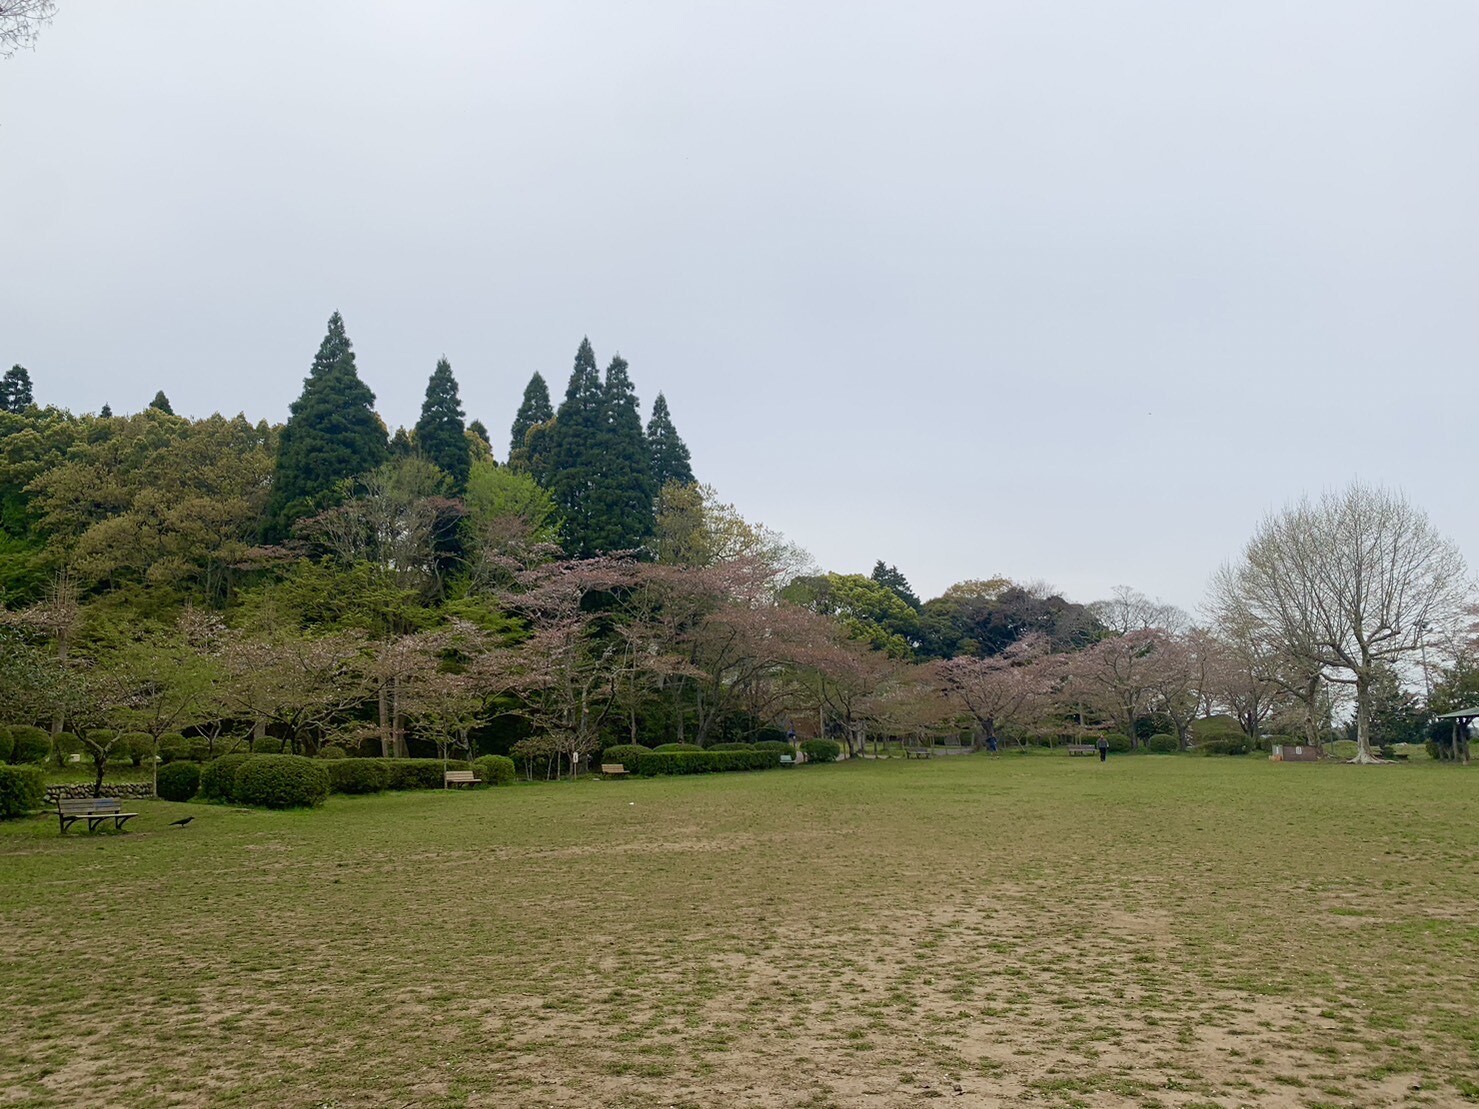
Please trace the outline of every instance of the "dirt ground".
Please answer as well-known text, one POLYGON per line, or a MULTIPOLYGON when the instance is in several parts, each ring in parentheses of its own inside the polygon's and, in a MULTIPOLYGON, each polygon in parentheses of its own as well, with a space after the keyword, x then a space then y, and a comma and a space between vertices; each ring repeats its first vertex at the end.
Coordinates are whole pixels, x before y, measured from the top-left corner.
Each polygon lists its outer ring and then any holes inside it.
POLYGON ((964 1106, 1450 1106, 1479 1101, 1478 777, 1456 769, 1299 766, 1184 758, 975 758, 867 763, 687 780, 550 784, 480 792, 333 799, 323 811, 291 815, 151 803, 130 835, 56 836, 55 820, 0 832, 0 977, 7 1009, 0 1049, 0 1106, 339 1106, 896 1107, 940 1099, 964 1106), (198 817, 186 830, 165 825, 183 811, 198 817))

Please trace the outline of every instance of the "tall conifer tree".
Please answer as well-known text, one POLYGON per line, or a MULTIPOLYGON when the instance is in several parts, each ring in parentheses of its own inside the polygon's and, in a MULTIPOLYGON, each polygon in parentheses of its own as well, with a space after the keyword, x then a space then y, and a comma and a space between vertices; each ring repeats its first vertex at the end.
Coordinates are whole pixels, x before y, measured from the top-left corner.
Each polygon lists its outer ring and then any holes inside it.
POLYGON ((588 543, 597 551, 608 552, 639 549, 649 541, 655 532, 654 500, 656 495, 636 394, 628 373, 628 363, 617 354, 608 367, 601 395, 601 425, 597 443, 599 463, 589 495, 591 532, 588 543))
POLYGON ((526 438, 529 431, 534 426, 548 422, 554 415, 547 383, 541 374, 536 371, 528 383, 511 429, 510 438, 509 464, 515 468, 527 468, 529 459, 526 438))
POLYGON ((173 409, 165 393, 160 389, 147 407, 158 410, 168 415, 175 415, 173 409))
POLYGON ((28 370, 17 363, 0 378, 0 410, 18 414, 23 412, 33 404, 32 386, 28 370))
POLYGON ((353 351, 339 312, 334 313, 304 385, 303 393, 290 407, 290 416, 280 435, 273 487, 263 537, 272 542, 286 538, 294 521, 331 504, 339 482, 370 471, 389 459, 386 428, 373 410, 374 394, 358 377, 353 351))
POLYGON ((660 492, 668 483, 691 484, 695 482, 689 451, 674 427, 664 395, 659 393, 654 402, 652 413, 646 429, 646 443, 652 480, 655 490, 660 492))
POLYGON ((593 350, 588 339, 583 339, 577 352, 567 390, 537 458, 532 460, 536 477, 553 496, 565 521, 565 544, 567 553, 575 557, 590 557, 598 552, 591 491, 601 474, 600 442, 603 410, 601 381, 593 350))
POLYGON ((471 463, 463 412, 458 393, 458 388, 448 360, 444 356, 438 362, 428 384, 420 416, 415 428, 415 442, 422 455, 442 470, 450 478, 454 492, 460 493, 465 490, 471 463))

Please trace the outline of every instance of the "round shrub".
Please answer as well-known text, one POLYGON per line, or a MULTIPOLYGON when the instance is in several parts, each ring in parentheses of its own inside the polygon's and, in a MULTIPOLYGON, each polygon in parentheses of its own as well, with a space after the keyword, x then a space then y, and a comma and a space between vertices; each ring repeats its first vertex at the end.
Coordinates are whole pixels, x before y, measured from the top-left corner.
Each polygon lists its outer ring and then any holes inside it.
POLYGON ((780 740, 763 740, 755 742, 754 747, 755 751, 769 752, 775 754, 789 754, 793 752, 792 746, 788 741, 780 740))
POLYGON ((292 755, 264 755, 248 759, 237 771, 233 798, 239 803, 275 809, 318 806, 328 796, 330 785, 328 774, 320 762, 305 757, 292 755))
MULTIPOLYGON (((82 754, 83 745, 76 735, 70 732, 61 732, 54 736, 49 737, 50 748, 55 760, 58 765, 63 765, 70 760, 71 756, 82 754)), ((44 761, 44 757, 36 761, 44 761)))
POLYGON ((251 754, 281 754, 284 749, 284 742, 277 737, 265 736, 251 741, 250 746, 251 754))
POLYGON ((650 753, 651 749, 641 745, 628 744, 614 746, 606 749, 601 753, 600 764, 622 764, 629 773, 637 773, 640 759, 642 755, 650 753))
POLYGON ((1236 737, 1219 738, 1198 742, 1198 750, 1204 755, 1247 755, 1250 745, 1247 737, 1240 734, 1236 737))
POLYGON ((181 760, 188 760, 190 756, 190 745, 183 735, 176 733, 165 733, 159 738, 158 751, 160 761, 166 764, 181 760))
POLYGON ((235 779, 240 767, 251 757, 243 753, 223 755, 206 764, 200 772, 199 793, 203 798, 215 801, 233 801, 235 797, 235 779))
POLYGON ((348 757, 347 752, 341 747, 333 745, 329 745, 320 748, 318 754, 318 758, 330 760, 344 759, 348 757))
POLYGON ((30 812, 41 809, 45 803, 45 778, 41 767, 29 765, 0 765, 0 819, 9 819, 23 816, 30 812))
POLYGON ((353 795, 376 793, 386 789, 390 779, 390 770, 383 760, 366 758, 346 758, 330 759, 324 768, 328 775, 332 792, 353 795))
POLYGON ((1133 748, 1133 744, 1129 737, 1119 733, 1107 733, 1105 737, 1108 742, 1108 750, 1113 753, 1129 753, 1133 748))
POLYGON ((143 765, 144 761, 152 755, 153 749, 153 739, 149 734, 141 732, 131 732, 121 737, 114 750, 118 752, 135 766, 143 765))
POLYGON ((512 784, 516 778, 516 768, 512 759, 505 756, 491 754, 482 756, 473 761, 472 766, 476 775, 485 785, 498 786, 512 784))
POLYGON ((722 742, 709 745, 705 750, 714 751, 726 751, 755 750, 754 744, 743 742, 722 742))
POLYGON ((11 737, 9 726, 0 726, 0 764, 5 764, 9 762, 11 753, 13 749, 13 741, 11 737))
POLYGON ((201 780, 201 769, 196 763, 187 761, 178 761, 160 767, 157 772, 157 793, 160 798, 167 801, 182 802, 192 799, 198 792, 201 780))
POLYGON ((445 764, 439 759, 406 758, 379 760, 388 770, 387 788, 391 790, 444 789, 444 770, 470 770, 470 764, 462 760, 448 760, 445 764))
POLYGON ((801 745, 801 750, 805 755, 808 762, 820 763, 835 762, 841 754, 841 747, 837 742, 825 739, 812 739, 804 741, 801 745))
POLYGON ((1162 733, 1151 736, 1146 743, 1150 753, 1173 753, 1179 750, 1179 743, 1176 736, 1162 733))
POLYGON ((694 752, 704 750, 701 746, 689 743, 666 743, 653 748, 653 750, 662 752, 683 751, 694 752))

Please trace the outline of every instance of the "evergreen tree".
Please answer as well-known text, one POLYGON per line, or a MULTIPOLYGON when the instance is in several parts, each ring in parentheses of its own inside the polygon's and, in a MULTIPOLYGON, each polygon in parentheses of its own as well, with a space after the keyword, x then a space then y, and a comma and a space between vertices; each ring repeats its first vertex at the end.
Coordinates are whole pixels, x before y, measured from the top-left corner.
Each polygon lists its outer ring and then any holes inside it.
POLYGON ((173 415, 175 414, 169 401, 165 393, 161 390, 156 392, 155 396, 147 407, 158 410, 168 415, 173 415))
POLYGON ((105 403, 99 411, 99 417, 105 419, 112 418, 113 414, 111 407, 108 403, 105 403))
POLYGON ((467 430, 477 436, 486 445, 491 449, 491 441, 488 430, 481 420, 475 419, 468 423, 467 430))
POLYGON ((654 402, 651 416, 646 429, 646 445, 649 458, 649 467, 654 489, 660 492, 669 482, 687 485, 695 482, 688 449, 679 436, 671 420, 668 405, 663 394, 659 393, 654 402))
POLYGON ((0 411, 15 413, 22 413, 33 404, 32 386, 28 370, 16 363, 0 380, 0 411))
POLYGON ((642 548, 655 535, 655 492, 637 398, 628 373, 628 364, 618 354, 607 368, 601 399, 601 423, 597 444, 598 467, 588 495, 590 528, 587 545, 600 553, 642 548))
POLYGON ((411 434, 403 427, 398 427, 389 441, 389 452, 391 457, 398 459, 411 457, 415 452, 415 445, 411 434))
POLYGON ((453 491, 459 493, 465 489, 471 462, 471 458, 457 385, 448 361, 444 356, 438 362, 429 380, 420 416, 415 428, 415 441, 423 456, 443 471, 451 479, 453 491))
POLYGON ((566 394, 552 423, 533 425, 549 429, 536 459, 532 459, 535 477, 551 492, 565 521, 566 552, 575 557, 590 557, 599 552, 591 492, 601 472, 600 442, 603 422, 603 393, 595 356, 588 339, 583 339, 576 355, 566 394))
POLYGON ((527 468, 529 464, 528 446, 526 439, 529 430, 552 419, 554 414, 547 385, 542 375, 536 372, 526 387, 522 400, 511 429, 509 464, 517 468, 527 468))
POLYGON ((372 470, 388 459, 387 429, 373 410, 374 394, 358 377, 353 351, 339 312, 334 313, 304 385, 303 392, 290 408, 290 416, 279 437, 276 466, 264 537, 273 542, 286 538, 295 519, 332 504, 340 482, 372 470))
POLYGON ((887 565, 881 560, 877 560, 870 576, 873 581, 888 589, 917 612, 921 607, 921 602, 911 587, 906 577, 895 566, 887 565))

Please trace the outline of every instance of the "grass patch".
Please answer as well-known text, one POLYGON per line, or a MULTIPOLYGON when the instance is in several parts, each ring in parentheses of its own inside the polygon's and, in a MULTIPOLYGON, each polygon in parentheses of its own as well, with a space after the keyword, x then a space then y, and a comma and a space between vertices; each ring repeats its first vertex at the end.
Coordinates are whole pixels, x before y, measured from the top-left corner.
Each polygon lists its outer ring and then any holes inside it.
POLYGON ((571 1106, 897 1106, 937 1097, 1052 1105, 1245 1104, 1255 1090, 1339 1092, 1341 1105, 1384 1104, 1417 1079, 1439 1103, 1472 1096, 1479 1055, 1474 1011, 1479 795, 1471 773, 1448 767, 1278 766, 1259 759, 994 759, 984 756, 849 763, 794 773, 552 784, 509 790, 332 797, 320 812, 270 812, 140 801, 132 833, 60 836, 45 817, 0 826, 0 980, 6 984, 7 1034, 0 1038, 0 1105, 78 1105, 99 1089, 128 1106, 571 1106))

